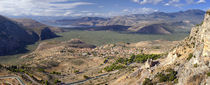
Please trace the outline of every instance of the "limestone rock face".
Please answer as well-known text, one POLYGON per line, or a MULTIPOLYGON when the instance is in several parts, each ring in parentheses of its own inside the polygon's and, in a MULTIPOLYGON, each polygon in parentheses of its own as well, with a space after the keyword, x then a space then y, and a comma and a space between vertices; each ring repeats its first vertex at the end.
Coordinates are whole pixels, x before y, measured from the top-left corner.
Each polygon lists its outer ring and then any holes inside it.
MULTIPOLYGON (((149 68, 143 68, 144 66, 148 66, 148 64, 143 65, 138 75, 141 75, 137 78, 135 78, 136 80, 135 85, 144 84, 141 82, 144 82, 145 78, 150 78, 153 83, 163 85, 173 84, 182 85, 210 85, 210 78, 207 74, 210 70, 210 10, 208 10, 205 15, 203 22, 195 27, 193 27, 189 36, 181 42, 169 52, 166 58, 161 59, 157 60, 160 62, 156 66, 149 68), (172 69, 177 72, 176 77, 177 79, 176 84, 174 81, 166 82, 161 82, 157 81, 157 77, 154 77, 158 74, 166 71, 168 69, 172 69)), ((129 79, 125 82, 130 82, 129 79)))
POLYGON ((208 10, 205 15, 204 21, 200 24, 193 28, 189 37, 188 37, 183 41, 168 55, 168 59, 176 59, 174 60, 170 60, 168 61, 172 61, 164 66, 170 65, 174 65, 175 70, 177 70, 178 74, 178 85, 187 85, 192 84, 196 85, 205 84, 210 84, 208 81, 209 81, 209 79, 206 75, 206 73, 210 71, 210 64, 209 66, 210 60, 210 10, 208 10), (180 65, 175 65, 178 64, 180 65))

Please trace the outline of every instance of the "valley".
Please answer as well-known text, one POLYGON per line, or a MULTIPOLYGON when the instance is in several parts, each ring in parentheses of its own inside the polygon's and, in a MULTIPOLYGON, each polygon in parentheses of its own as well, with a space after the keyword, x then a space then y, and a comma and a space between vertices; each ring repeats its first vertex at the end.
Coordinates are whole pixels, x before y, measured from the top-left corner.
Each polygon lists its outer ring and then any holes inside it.
POLYGON ((163 12, 155 12, 147 14, 133 14, 106 18, 100 17, 84 17, 69 19, 61 19, 51 20, 46 19, 43 25, 43 21, 37 21, 32 19, 16 18, 9 18, 4 16, 0 16, 0 84, 17 85, 206 85, 210 84, 210 60, 209 56, 210 52, 209 44, 210 20, 210 10, 204 12, 203 10, 195 9, 190 9, 190 10, 167 13, 163 12), (53 27, 57 25, 62 26, 67 25, 76 26, 74 27, 53 27))

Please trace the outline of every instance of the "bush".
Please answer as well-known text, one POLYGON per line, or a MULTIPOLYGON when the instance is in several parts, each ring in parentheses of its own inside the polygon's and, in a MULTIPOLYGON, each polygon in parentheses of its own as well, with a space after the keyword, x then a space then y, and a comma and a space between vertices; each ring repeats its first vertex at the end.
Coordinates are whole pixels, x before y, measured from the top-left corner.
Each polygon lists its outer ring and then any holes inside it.
POLYGON ((74 70, 74 73, 79 73, 79 70, 74 70))
POLYGON ((153 85, 152 80, 148 79, 150 78, 145 78, 144 83, 143 81, 143 85, 153 85))
POLYGON ((62 75, 60 74, 62 73, 58 72, 53 71, 52 73, 51 71, 51 74, 62 75))
POLYGON ((41 80, 42 84, 43 85, 49 85, 49 84, 48 80, 43 81, 45 80, 41 80))
POLYGON ((194 54, 190 53, 187 59, 188 61, 194 56, 192 55, 194 54))
POLYGON ((38 68, 38 71, 43 72, 44 72, 46 71, 42 68, 38 68))
POLYGON ((208 71, 207 76, 210 77, 210 72, 209 73, 208 71))
POLYGON ((197 68, 198 66, 197 62, 195 65, 194 63, 194 67, 197 68))
POLYGON ((91 78, 86 75, 82 76, 86 79, 88 79, 91 78))
POLYGON ((54 84, 61 83, 61 81, 57 79, 53 82, 56 83, 54 84))

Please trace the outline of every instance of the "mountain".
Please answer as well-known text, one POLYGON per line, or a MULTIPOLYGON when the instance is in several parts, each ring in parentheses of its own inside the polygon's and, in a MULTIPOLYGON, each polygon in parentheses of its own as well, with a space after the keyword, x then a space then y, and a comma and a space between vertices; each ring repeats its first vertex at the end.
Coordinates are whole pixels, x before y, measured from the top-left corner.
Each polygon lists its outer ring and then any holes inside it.
POLYGON ((101 22, 106 21, 109 19, 98 17, 81 17, 83 18, 73 19, 68 19, 56 20, 55 23, 58 24, 65 25, 80 26, 94 26, 100 23, 101 22))
POLYGON ((25 45, 34 43, 35 42, 38 40, 38 35, 34 32, 30 32, 25 29, 21 26, 9 19, 2 16, 0 16, 0 55, 10 54, 17 53, 19 51, 24 51, 25 49, 24 50, 25 45))
MULTIPOLYGON (((110 26, 114 25, 123 26, 129 26, 131 27, 126 30, 129 32, 135 32, 144 33, 145 30, 146 35, 147 34, 162 34, 161 32, 155 32, 161 27, 162 29, 160 30, 165 30, 166 32, 169 28, 171 30, 168 34, 172 33, 189 32, 190 32, 191 28, 192 27, 197 24, 200 24, 203 18, 203 16, 205 13, 204 11, 197 9, 191 9, 193 10, 182 11, 170 13, 160 12, 156 12, 149 14, 136 14, 121 16, 117 16, 112 18, 108 18, 90 17, 85 17, 76 19, 58 20, 54 21, 54 23, 63 25, 80 26, 103 26, 110 26), (154 25, 158 26, 157 30, 152 30, 150 29, 155 29, 154 26, 154 25), (165 25, 164 27, 162 26, 165 25), (144 31, 142 31, 143 29, 144 31)), ((162 33, 164 34, 166 33, 162 33)))
POLYGON ((47 26, 32 20, 18 20, 16 19, 15 21, 12 19, 7 18, 2 16, 0 16, 0 56, 4 55, 13 54, 21 52, 23 52, 28 51, 25 48, 26 45, 34 43, 39 40, 43 40, 52 38, 57 37, 59 37, 53 32, 52 32, 51 28, 47 26), (35 23, 37 24, 34 24, 35 23))

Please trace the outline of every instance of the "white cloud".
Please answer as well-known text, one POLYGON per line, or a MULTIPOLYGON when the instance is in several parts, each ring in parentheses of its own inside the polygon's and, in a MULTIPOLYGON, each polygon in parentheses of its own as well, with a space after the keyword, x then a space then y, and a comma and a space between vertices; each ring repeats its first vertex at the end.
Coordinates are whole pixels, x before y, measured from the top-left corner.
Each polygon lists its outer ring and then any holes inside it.
POLYGON ((179 0, 170 0, 169 2, 164 5, 168 6, 173 5, 175 3, 177 3, 181 1, 179 0))
POLYGON ((157 4, 163 1, 164 0, 134 0, 132 1, 140 4, 157 4))
POLYGON ((200 4, 201 3, 205 3, 207 1, 203 0, 200 0, 196 3, 200 4))
POLYGON ((147 8, 143 7, 145 8, 141 8, 133 9, 135 8, 130 9, 126 9, 122 10, 124 13, 125 14, 147 14, 155 12, 159 11, 158 10, 150 8, 147 8))
POLYGON ((179 0, 171 0, 163 5, 168 6, 180 7, 184 6, 184 4, 179 2, 181 1, 179 0))
POLYGON ((27 15, 44 16, 65 16, 69 15, 74 12, 71 10, 69 10, 78 6, 85 5, 90 5, 94 3, 84 2, 79 2, 63 3, 58 3, 61 2, 65 2, 70 0, 0 0, 0 12, 1 14, 14 15, 27 15))

